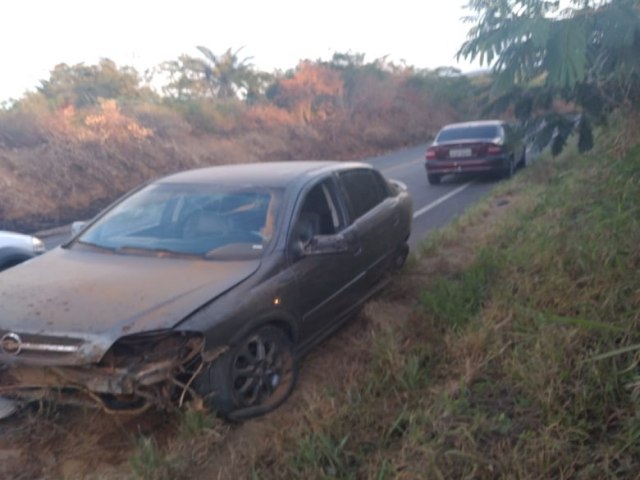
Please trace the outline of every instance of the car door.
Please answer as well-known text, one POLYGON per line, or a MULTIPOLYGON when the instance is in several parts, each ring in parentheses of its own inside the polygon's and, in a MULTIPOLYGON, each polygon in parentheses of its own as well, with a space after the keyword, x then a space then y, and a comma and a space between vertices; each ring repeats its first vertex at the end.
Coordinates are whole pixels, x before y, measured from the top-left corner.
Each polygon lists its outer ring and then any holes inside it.
POLYGON ((355 307, 360 291, 360 282, 364 275, 360 259, 361 247, 354 227, 346 224, 347 215, 344 204, 334 178, 329 176, 309 186, 303 193, 299 199, 290 231, 288 243, 290 261, 298 292, 298 308, 301 321, 301 349, 307 343, 329 331, 355 307), (340 251, 325 253, 305 253, 305 245, 309 245, 311 241, 322 241, 323 238, 341 245, 340 251))
POLYGON ((399 243, 398 227, 400 222, 398 206, 398 199, 390 194, 388 184, 376 170, 363 168, 340 171, 339 178, 342 190, 349 203, 349 211, 356 234, 359 238, 362 251, 359 260, 359 269, 367 271, 363 282, 363 286, 365 295, 377 283, 387 270, 392 257, 399 243))

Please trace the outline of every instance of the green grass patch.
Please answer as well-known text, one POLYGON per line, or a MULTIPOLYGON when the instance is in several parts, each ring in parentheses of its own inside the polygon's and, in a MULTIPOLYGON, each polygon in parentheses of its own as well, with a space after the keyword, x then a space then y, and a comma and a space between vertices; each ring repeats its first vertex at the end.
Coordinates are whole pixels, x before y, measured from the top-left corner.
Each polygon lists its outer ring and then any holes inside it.
POLYGON ((498 261, 494 253, 490 249, 485 249, 480 254, 475 263, 468 269, 452 277, 439 277, 434 279, 432 283, 422 296, 422 303, 426 311, 435 316, 439 321, 453 328, 459 328, 464 326, 481 311, 483 304, 489 293, 498 269, 498 261))
POLYGON ((166 437, 159 441, 160 435, 150 436, 140 435, 133 438, 133 452, 128 459, 133 478, 143 480, 174 480, 194 478, 194 468, 204 465, 213 452, 225 437, 230 427, 209 411, 187 407, 183 410, 170 413, 172 426, 171 431, 166 437))
POLYGON ((355 464, 353 457, 347 452, 345 448, 349 438, 348 434, 341 438, 334 438, 324 433, 310 433, 302 437, 295 452, 290 461, 291 471, 299 478, 305 478, 307 472, 310 465, 313 465, 313 471, 320 473, 328 478, 333 478, 350 479, 354 478, 357 470, 353 468, 355 464))
POLYGON ((142 437, 138 439, 135 451, 130 460, 130 464, 134 478, 142 480, 170 480, 176 478, 179 468, 169 456, 167 456, 152 437, 142 437))

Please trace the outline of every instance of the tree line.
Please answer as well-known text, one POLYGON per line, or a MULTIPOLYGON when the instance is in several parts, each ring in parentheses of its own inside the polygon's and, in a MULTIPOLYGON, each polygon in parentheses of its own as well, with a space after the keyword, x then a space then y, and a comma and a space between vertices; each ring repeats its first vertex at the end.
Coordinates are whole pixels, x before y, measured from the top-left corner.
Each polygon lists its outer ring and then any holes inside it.
MULTIPOLYGON (((252 65, 252 58, 244 55, 243 49, 229 48, 218 54, 206 46, 196 46, 193 54, 185 54, 176 59, 163 62, 154 68, 142 73, 129 66, 119 66, 110 59, 103 59, 97 64, 56 65, 33 92, 29 92, 19 99, 4 104, 4 112, 48 112, 72 108, 76 112, 86 112, 111 99, 123 108, 144 104, 160 106, 179 113, 197 131, 208 133, 228 132, 229 124, 249 110, 271 109, 273 118, 283 118, 277 111, 286 113, 286 120, 308 125, 348 118, 379 118, 400 119, 428 111, 438 118, 464 117, 477 108, 474 93, 479 87, 476 82, 452 68, 430 70, 395 64, 384 57, 366 62, 364 53, 336 53, 328 60, 304 60, 288 71, 264 72, 252 65)), ((408 141, 427 140, 416 133, 408 141)), ((432 125, 420 134, 425 135, 437 127, 432 125)), ((2 142, 2 121, 0 117, 0 142, 2 142)))
POLYGON ((471 78, 452 68, 420 69, 380 58, 368 61, 364 54, 350 52, 336 53, 328 60, 304 60, 288 71, 265 72, 256 68, 243 49, 228 48, 219 53, 204 45, 142 73, 129 66, 120 66, 107 58, 94 65, 57 65, 34 91, 15 101, 6 103, 0 115, 0 145, 15 146, 37 143, 43 132, 15 127, 27 123, 26 116, 71 109, 81 118, 110 100, 154 131, 163 131, 171 114, 179 115, 195 133, 226 134, 249 128, 268 130, 276 123, 320 127, 334 139, 338 131, 350 128, 385 148, 428 140, 443 122, 487 116, 513 117, 523 123, 541 146, 551 143, 554 154, 560 152, 572 134, 577 133, 579 149, 588 150, 594 145, 593 127, 605 123, 611 112, 621 109, 636 109, 640 98, 640 0, 572 0, 570 7, 563 9, 557 0, 469 0, 468 5, 469 36, 457 55, 491 68, 490 74, 471 78), (140 105, 153 106, 154 110, 141 111, 140 105))

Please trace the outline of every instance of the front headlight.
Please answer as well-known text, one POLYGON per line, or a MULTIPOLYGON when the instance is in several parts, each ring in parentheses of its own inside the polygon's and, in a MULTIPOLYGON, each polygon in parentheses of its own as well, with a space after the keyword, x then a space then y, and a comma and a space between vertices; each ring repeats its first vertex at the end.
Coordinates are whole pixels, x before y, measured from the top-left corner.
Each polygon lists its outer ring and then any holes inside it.
POLYGON ((100 365, 112 367, 110 368, 131 366, 137 363, 151 363, 166 360, 174 360, 177 365, 183 364, 194 358, 201 350, 204 341, 201 334, 193 332, 183 332, 171 330, 161 330, 157 331, 143 332, 122 337, 113 344, 101 360, 100 365))
POLYGON ((41 254, 45 252, 46 251, 46 247, 44 243, 39 239, 35 237, 32 237, 32 242, 33 250, 35 254, 41 254))

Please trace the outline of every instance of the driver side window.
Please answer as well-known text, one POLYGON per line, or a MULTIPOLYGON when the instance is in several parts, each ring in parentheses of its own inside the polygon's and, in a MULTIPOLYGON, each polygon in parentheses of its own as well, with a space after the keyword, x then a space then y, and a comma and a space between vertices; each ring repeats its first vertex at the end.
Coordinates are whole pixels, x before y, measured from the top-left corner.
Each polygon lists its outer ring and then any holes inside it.
POLYGON ((332 235, 338 233, 343 229, 344 225, 340 212, 333 188, 329 180, 325 180, 314 186, 306 195, 303 201, 296 221, 294 234, 296 241, 300 241, 304 244, 309 243, 314 236, 321 235, 332 235))

